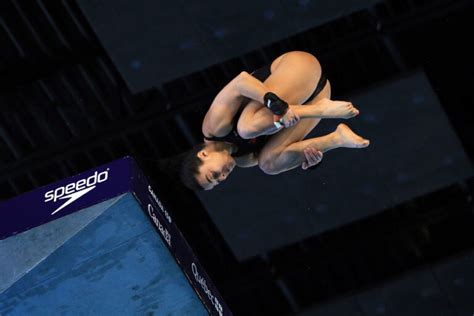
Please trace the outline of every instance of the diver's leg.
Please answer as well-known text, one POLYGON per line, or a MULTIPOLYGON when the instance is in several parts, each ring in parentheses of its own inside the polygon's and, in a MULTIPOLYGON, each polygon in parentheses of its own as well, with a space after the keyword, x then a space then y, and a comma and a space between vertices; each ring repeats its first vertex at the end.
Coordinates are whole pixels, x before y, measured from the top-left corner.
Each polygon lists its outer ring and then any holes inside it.
POLYGON ((354 133, 347 125, 340 123, 335 131, 327 135, 295 142, 286 146, 268 147, 259 154, 259 166, 266 174, 275 175, 295 168, 302 165, 302 164, 306 159, 304 152, 305 148, 312 147, 324 153, 330 150, 343 147, 348 148, 363 148, 369 146, 369 140, 363 138, 354 133))
MULTIPOLYGON (((265 86, 271 91, 290 104, 301 104, 312 94, 321 76, 321 68, 319 63, 313 55, 305 52, 294 51, 285 54, 281 56, 272 63, 271 70, 271 74, 264 82, 265 86)), ((261 103, 256 101, 252 100, 245 107, 239 119, 237 126, 238 131, 241 137, 246 138, 251 138, 262 135, 270 135, 280 131, 273 125, 273 113, 261 103)))
MULTIPOLYGON (((321 92, 312 100, 305 105, 298 105, 305 101, 313 91, 319 81, 321 74, 321 68, 319 63, 313 55, 303 52, 290 52, 281 56, 274 61, 271 66, 271 74, 264 82, 265 86, 271 91, 275 93, 290 104, 291 110, 303 120, 307 119, 324 118, 350 118, 355 116, 360 113, 350 102, 344 101, 334 101, 327 97, 321 97, 321 92)), ((273 113, 259 102, 255 101, 250 101, 245 107, 239 118, 237 129, 241 137, 249 139, 263 135, 271 135, 282 130, 275 127, 273 123, 273 113)), ((329 85, 328 81, 325 86, 329 85)))
MULTIPOLYGON (((316 103, 311 103, 304 105, 289 105, 290 109, 302 120, 313 118, 335 118, 346 119, 351 118, 359 114, 359 110, 354 107, 351 102, 330 100, 331 99, 323 98, 316 103)), ((239 134, 242 138, 250 139, 263 135, 272 135, 281 130, 285 127, 276 128, 273 123, 273 116, 269 114, 267 109, 263 108, 254 113, 248 124, 247 128, 240 127, 239 134)), ((245 124, 242 122, 241 126, 245 124)))

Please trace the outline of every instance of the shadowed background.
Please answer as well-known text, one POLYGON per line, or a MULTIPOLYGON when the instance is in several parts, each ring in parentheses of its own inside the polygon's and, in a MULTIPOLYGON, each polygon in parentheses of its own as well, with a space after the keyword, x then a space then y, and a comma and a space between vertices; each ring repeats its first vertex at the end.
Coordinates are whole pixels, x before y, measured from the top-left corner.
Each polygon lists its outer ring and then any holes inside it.
MULTIPOLYGON (((128 154, 135 156, 172 206, 173 217, 236 315, 353 315, 392 314, 417 315, 464 315, 474 309, 469 296, 474 287, 473 250, 472 164, 473 152, 472 49, 465 44, 472 36, 469 23, 473 13, 471 1, 350 1, 325 3, 308 0, 223 3, 209 1, 196 3, 153 1, 80 1, 6 0, 0 6, 0 38, 3 44, 0 62, 0 199, 5 199, 128 154), (325 154, 323 165, 311 172, 296 170, 277 176, 266 176, 257 168, 236 170, 224 184, 212 192, 194 194, 176 185, 155 168, 154 160, 175 155, 202 141, 201 122, 215 94, 241 70, 252 71, 290 50, 305 50, 317 56, 328 75, 335 99, 350 99, 362 112, 346 123, 357 132, 372 140, 368 150, 339 149, 325 154)), ((334 129, 339 120, 323 120, 308 137, 324 134, 334 129)))

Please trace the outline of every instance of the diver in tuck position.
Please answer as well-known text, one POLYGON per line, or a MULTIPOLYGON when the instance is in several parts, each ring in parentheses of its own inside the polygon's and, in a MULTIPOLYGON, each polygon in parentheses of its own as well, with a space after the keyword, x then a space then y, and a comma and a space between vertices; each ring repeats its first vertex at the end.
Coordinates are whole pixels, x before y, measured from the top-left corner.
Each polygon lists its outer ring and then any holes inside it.
POLYGON ((330 84, 324 75, 317 59, 309 53, 298 51, 292 51, 279 56, 270 65, 262 67, 251 74, 242 71, 217 94, 205 116, 202 127, 204 143, 199 144, 185 154, 181 165, 180 178, 184 185, 193 190, 210 190, 226 179, 236 166, 244 168, 258 166, 267 175, 275 175, 301 166, 305 170, 314 166, 320 162, 324 152, 337 148, 363 148, 369 146, 369 141, 357 135, 347 125, 340 123, 333 132, 327 135, 304 140, 305 136, 317 125, 322 118, 341 118, 348 119, 360 113, 350 102, 330 100, 331 90, 330 84))

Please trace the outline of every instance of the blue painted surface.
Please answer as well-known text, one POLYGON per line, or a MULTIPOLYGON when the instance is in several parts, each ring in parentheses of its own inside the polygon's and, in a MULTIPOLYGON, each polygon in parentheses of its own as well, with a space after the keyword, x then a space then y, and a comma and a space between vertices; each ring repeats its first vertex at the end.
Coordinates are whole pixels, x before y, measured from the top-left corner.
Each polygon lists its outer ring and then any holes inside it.
POLYGON ((101 214, 122 197, 120 196, 97 204, 93 206, 34 228, 6 239, 0 240, 0 263, 5 263, 0 265, 0 294, 8 288, 27 273, 33 269, 46 258, 76 234, 93 221, 101 214))
POLYGON ((171 315, 209 315, 165 245, 131 194, 127 194, 98 217, 0 295, 0 315, 171 315))

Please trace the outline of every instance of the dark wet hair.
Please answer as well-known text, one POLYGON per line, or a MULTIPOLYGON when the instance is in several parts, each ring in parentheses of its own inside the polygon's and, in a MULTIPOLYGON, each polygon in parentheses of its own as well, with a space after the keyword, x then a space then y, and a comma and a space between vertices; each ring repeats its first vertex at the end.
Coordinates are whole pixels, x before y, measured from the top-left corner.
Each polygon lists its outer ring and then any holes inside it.
POLYGON ((197 153, 202 150, 206 147, 206 143, 201 143, 196 145, 190 150, 182 154, 182 160, 179 172, 179 176, 182 183, 188 188, 194 191, 203 191, 204 189, 199 183, 196 179, 199 173, 199 169, 203 162, 198 156, 197 158, 197 153))
MULTIPOLYGON (((197 180, 197 176, 199 175, 199 168, 202 166, 203 162, 197 155, 199 151, 203 150, 208 145, 205 143, 196 144, 192 149, 176 155, 156 161, 156 166, 160 173, 166 174, 168 178, 175 182, 178 178, 180 184, 193 191, 203 191, 204 189, 197 180)), ((214 142, 211 150, 219 151, 223 151, 225 148, 224 142, 214 142)))
POLYGON ((204 191, 196 179, 199 173, 199 168, 203 163, 201 159, 196 155, 200 150, 204 149, 206 145, 205 143, 195 145, 192 149, 172 156, 164 158, 159 158, 139 155, 135 157, 139 165, 152 181, 152 184, 159 188, 159 191, 165 192, 168 195, 172 196, 176 195, 176 192, 184 192, 188 190, 195 191, 204 191))

